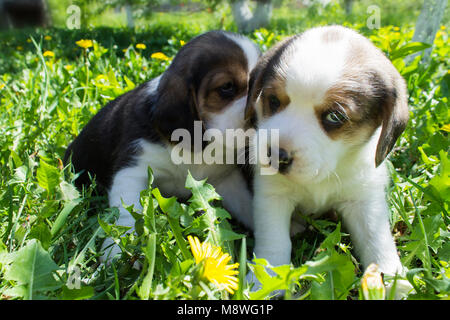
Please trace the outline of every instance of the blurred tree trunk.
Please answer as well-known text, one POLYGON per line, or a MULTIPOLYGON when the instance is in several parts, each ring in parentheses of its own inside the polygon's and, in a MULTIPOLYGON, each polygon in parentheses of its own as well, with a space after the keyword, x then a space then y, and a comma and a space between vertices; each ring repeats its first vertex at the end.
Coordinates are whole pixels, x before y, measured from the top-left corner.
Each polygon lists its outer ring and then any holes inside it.
POLYGON ((45 27, 51 24, 49 10, 46 0, 0 0, 0 28, 5 27, 13 28, 32 27, 45 27))
POLYGON ((0 0, 0 30, 7 28, 8 28, 8 25, 6 17, 6 13, 4 7, 4 1, 2 0, 0 0))
POLYGON ((129 28, 133 29, 135 26, 133 15, 132 7, 130 3, 128 1, 125 5, 125 8, 127 20, 127 24, 128 28, 129 28))
POLYGON ((271 0, 255 0, 256 4, 256 8, 252 11, 249 5, 249 0, 236 0, 231 3, 233 16, 239 32, 247 33, 259 28, 265 27, 269 24, 272 13, 272 5, 271 0))
MULTIPOLYGON (((440 27, 440 25, 445 9, 448 0, 425 0, 416 24, 414 35, 412 41, 415 42, 421 42, 431 44, 433 44, 436 34, 440 27)), ((431 52, 433 48, 429 48, 425 50, 424 59, 426 61, 428 60, 431 52)), ((417 53, 408 59, 413 59, 416 55, 421 53, 417 53)))
POLYGON ((344 6, 346 14, 347 15, 351 15, 352 13, 353 8, 354 0, 344 0, 344 6))

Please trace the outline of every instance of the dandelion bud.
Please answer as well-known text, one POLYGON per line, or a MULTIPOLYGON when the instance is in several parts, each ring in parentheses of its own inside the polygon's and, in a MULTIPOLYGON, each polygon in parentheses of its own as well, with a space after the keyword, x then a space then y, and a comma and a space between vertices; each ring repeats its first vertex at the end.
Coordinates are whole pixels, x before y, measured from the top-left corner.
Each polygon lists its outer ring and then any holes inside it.
POLYGON ((362 295, 365 300, 385 300, 385 287, 381 276, 381 272, 378 270, 378 266, 375 264, 370 264, 364 273, 361 282, 362 295))

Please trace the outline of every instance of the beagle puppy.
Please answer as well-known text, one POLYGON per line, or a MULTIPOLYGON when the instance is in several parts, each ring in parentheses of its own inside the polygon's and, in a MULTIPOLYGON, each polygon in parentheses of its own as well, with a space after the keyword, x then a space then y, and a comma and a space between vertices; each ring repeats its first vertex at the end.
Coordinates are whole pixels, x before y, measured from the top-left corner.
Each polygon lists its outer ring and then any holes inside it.
MULTIPOLYGON (((139 200, 141 191, 147 188, 147 170, 150 165, 154 174, 154 184, 167 196, 175 196, 186 199, 191 193, 184 187, 188 169, 196 180, 207 178, 223 198, 222 203, 226 209, 244 223, 248 225, 251 218, 251 195, 238 167, 232 164, 174 163, 171 152, 178 145, 173 136, 175 130, 182 129, 194 136, 197 124, 201 122, 200 133, 211 128, 221 130, 243 128, 249 75, 260 55, 259 48, 246 37, 234 33, 219 31, 211 31, 195 38, 182 47, 165 72, 160 76, 141 85, 104 106, 90 121, 67 149, 65 156, 65 163, 71 161, 76 172, 82 172, 76 181, 78 187, 90 182, 90 176, 95 176, 97 183, 107 189, 110 207, 119 207, 120 215, 116 224, 130 227, 134 227, 134 220, 121 203, 141 209, 139 200)), ((200 149, 183 148, 183 152, 202 152, 202 143, 200 149)), ((117 246, 113 246, 110 258, 121 251, 117 246)), ((106 248, 114 242, 108 238, 102 248, 106 248)))
MULTIPOLYGON (((403 270, 390 229, 388 208, 385 191, 389 179, 384 160, 407 125, 409 116, 405 81, 384 54, 367 39, 354 31, 340 26, 326 26, 312 29, 284 40, 267 52, 260 60, 251 75, 246 112, 246 118, 250 127, 269 130, 278 129, 278 142, 268 146, 270 163, 265 164, 256 159, 253 184, 254 194, 253 209, 255 245, 254 253, 257 258, 264 258, 273 266, 290 263, 291 251, 290 231, 292 212, 298 208, 301 213, 315 217, 334 209, 340 214, 344 225, 351 236, 356 252, 365 268, 375 262, 383 273, 394 275, 403 270), (259 174, 261 168, 268 166, 274 169, 272 174, 259 174)), ((257 148, 257 134, 250 144, 250 149, 257 148)))

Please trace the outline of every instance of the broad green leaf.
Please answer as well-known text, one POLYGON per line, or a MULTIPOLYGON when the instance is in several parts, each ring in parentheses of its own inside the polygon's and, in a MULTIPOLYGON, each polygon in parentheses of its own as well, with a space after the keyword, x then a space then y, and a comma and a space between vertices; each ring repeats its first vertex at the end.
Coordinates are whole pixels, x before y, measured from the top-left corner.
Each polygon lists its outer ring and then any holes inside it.
POLYGON ((190 208, 196 211, 202 211, 203 213, 201 218, 205 223, 209 232, 207 237, 207 241, 211 241, 215 246, 223 246, 221 239, 220 228, 228 228, 231 230, 230 226, 223 223, 226 219, 231 217, 227 211, 222 208, 217 208, 211 205, 211 201, 223 199, 217 193, 212 185, 206 183, 206 180, 196 181, 188 171, 185 187, 192 191, 192 197, 188 200, 190 208))
POLYGON ((42 223, 41 223, 34 225, 31 230, 29 236, 30 238, 39 240, 45 250, 49 250, 48 249, 51 243, 52 236, 51 232, 49 228, 46 224, 42 223))
POLYGON ((338 245, 341 240, 341 230, 340 232, 341 227, 340 223, 338 223, 334 231, 328 235, 324 241, 322 243, 320 247, 323 249, 327 249, 332 250, 334 249, 336 245, 338 245))
POLYGON ((123 226, 114 224, 110 224, 103 220, 98 215, 97 220, 102 230, 109 236, 115 239, 117 239, 131 229, 131 227, 123 226))
POLYGON ((2 292, 2 296, 9 297, 19 298, 23 298, 27 296, 28 292, 28 290, 26 286, 22 285, 17 285, 11 288, 8 288, 2 292))
POLYGON ((267 267, 269 266, 266 260, 260 259, 254 259, 255 264, 251 266, 252 271, 256 277, 260 282, 262 286, 258 291, 252 292, 250 294, 250 300, 258 300, 266 298, 270 296, 273 291, 278 290, 283 290, 287 289, 286 283, 280 277, 274 276, 269 275, 267 267))
POLYGON ((198 181, 193 178, 190 172, 188 172, 185 187, 192 191, 192 197, 188 201, 192 207, 198 210, 207 210, 210 206, 209 202, 215 200, 222 200, 221 196, 217 193, 212 185, 206 183, 206 179, 198 181))
POLYGON ((51 258, 48 252, 43 249, 39 241, 33 239, 28 242, 26 246, 22 248, 18 251, 10 254, 11 262, 7 267, 3 277, 8 281, 14 281, 17 286, 21 286, 25 289, 22 291, 24 299, 33 299, 40 293, 51 291, 61 288, 62 284, 55 276, 55 272, 59 268, 51 258))
POLYGON ((79 199, 77 200, 73 200, 66 202, 63 209, 59 214, 54 223, 51 229, 51 234, 52 236, 56 235, 59 230, 63 227, 66 221, 68 216, 73 210, 80 202, 81 200, 79 199))
POLYGON ((162 196, 158 188, 152 189, 152 193, 156 200, 157 200, 160 207, 163 212, 173 218, 178 218, 183 214, 184 210, 179 202, 177 202, 177 198, 175 197, 166 198, 162 196))
POLYGON ((10 155, 14 162, 15 167, 17 168, 23 165, 22 161, 15 151, 11 149, 10 151, 10 155))
POLYGON ((427 250, 432 249, 435 253, 441 247, 444 241, 439 235, 440 227, 443 221, 441 215, 434 215, 423 219, 423 223, 425 230, 425 235, 427 239, 427 242, 424 241, 424 235, 421 228, 420 224, 416 223, 407 243, 404 245, 403 250, 410 253, 403 259, 403 263, 408 265, 416 255, 422 262, 426 263, 428 257, 427 250), (428 243, 429 248, 426 247, 426 243, 428 243))
POLYGON ((447 238, 447 240, 443 245, 438 252, 438 256, 441 261, 450 262, 450 242, 447 238))
POLYGON ((148 240, 146 246, 142 248, 145 256, 146 263, 142 273, 145 274, 144 278, 141 285, 137 290, 137 292, 141 299, 147 300, 150 296, 152 289, 152 283, 154 271, 155 264, 156 248, 156 233, 153 233, 148 236, 148 240))
POLYGON ((262 286, 258 291, 252 292, 250 294, 250 300, 257 300, 267 298, 274 294, 280 290, 287 290, 293 281, 297 281, 305 275, 308 276, 306 273, 307 269, 306 265, 295 268, 290 265, 283 265, 275 267, 270 266, 265 259, 254 259, 255 264, 252 264, 251 267, 256 277, 260 282, 262 286))
POLYGON ((423 280, 435 289, 436 291, 446 293, 450 292, 450 279, 443 275, 441 279, 430 279, 424 278, 423 280))
POLYGON ((311 275, 318 274, 323 274, 325 281, 321 283, 313 283, 311 293, 311 298, 322 299, 346 299, 351 286, 355 280, 355 267, 352 262, 350 257, 347 255, 339 254, 333 250, 328 250, 318 256, 317 260, 304 263, 308 268, 306 273, 311 275))
POLYGON ((21 183, 25 182, 27 178, 28 168, 26 165, 24 165, 14 169, 14 175, 12 180, 10 181, 14 182, 17 182, 21 183))
POLYGON ((336 294, 333 287, 333 283, 334 281, 333 276, 333 272, 329 271, 328 271, 323 282, 313 281, 311 284, 311 299, 314 300, 336 300, 336 294))
POLYGON ((424 50, 430 47, 431 47, 431 45, 426 43, 416 42, 411 42, 394 50, 390 53, 390 59, 393 60, 400 58, 403 58, 414 53, 424 50))
POLYGON ((113 86, 115 88, 119 88, 121 87, 118 82, 113 69, 110 67, 107 74, 107 77, 111 86, 113 86))
POLYGON ((172 230, 177 243, 181 251, 184 258, 188 259, 192 256, 187 248, 187 243, 183 235, 183 231, 180 225, 179 220, 180 215, 182 215, 184 211, 183 207, 177 202, 175 197, 168 198, 164 198, 160 193, 159 189, 156 188, 151 191, 157 201, 162 211, 167 215, 167 219, 172 230))
POLYGON ((151 192, 151 190, 145 190, 143 191, 142 191, 140 196, 140 200, 142 207, 142 215, 144 222, 144 234, 148 234, 152 232, 156 232, 154 207, 153 198, 151 192))
POLYGON ((225 228, 219 226, 218 229, 219 240, 222 242, 238 240, 238 239, 242 239, 245 235, 241 234, 239 234, 229 229, 225 229, 225 228))
POLYGON ((63 200, 68 201, 75 200, 80 198, 80 194, 79 192, 74 185, 70 184, 65 181, 62 181, 59 185, 62 197, 63 200))
POLYGON ((131 90, 135 88, 135 84, 125 75, 124 74, 124 79, 126 83, 127 87, 126 86, 126 90, 131 90))
POLYGON ((70 289, 65 286, 64 286, 62 291, 62 295, 61 299, 64 300, 83 300, 91 298, 94 294, 95 292, 93 287, 87 286, 83 286, 79 289, 70 289))
POLYGON ((39 166, 37 170, 37 179, 39 186, 46 190, 50 193, 54 191, 55 187, 59 184, 60 174, 59 170, 57 168, 50 165, 45 162, 46 161, 41 160, 39 166))
POLYGON ((448 158, 448 154, 442 150, 439 152, 440 158, 440 163, 438 173, 429 181, 429 185, 432 186, 442 200, 449 201, 450 197, 450 161, 448 158))

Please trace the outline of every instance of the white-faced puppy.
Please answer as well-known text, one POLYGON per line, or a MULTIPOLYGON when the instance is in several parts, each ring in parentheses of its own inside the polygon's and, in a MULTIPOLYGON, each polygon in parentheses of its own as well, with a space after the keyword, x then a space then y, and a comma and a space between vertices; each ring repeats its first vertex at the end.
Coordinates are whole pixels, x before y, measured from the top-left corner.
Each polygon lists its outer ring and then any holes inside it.
POLYGON ((390 229, 385 190, 388 179, 388 173, 383 162, 407 124, 408 118, 407 93, 404 80, 386 57, 367 39, 356 32, 340 26, 331 26, 312 29, 281 42, 263 56, 251 75, 246 117, 256 129, 279 129, 279 144, 271 146, 271 164, 279 170, 273 175, 260 175, 261 162, 256 165, 254 180, 254 215, 255 257, 267 259, 272 265, 289 264, 291 255, 291 241, 290 237, 291 215, 296 207, 304 214, 317 216, 334 208, 341 216, 344 225, 351 235, 356 252, 364 267, 376 262, 384 273, 393 275, 401 271, 402 267, 390 229))
MULTIPOLYGON (((83 172, 76 182, 78 186, 89 183, 89 174, 96 177, 96 181, 108 191, 109 205, 120 209, 119 225, 134 227, 134 221, 130 214, 123 208, 122 201, 126 204, 141 208, 139 201, 140 192, 147 187, 147 167, 151 167, 154 174, 154 183, 165 196, 189 197, 189 191, 184 188, 186 176, 189 169, 195 179, 207 179, 223 198, 223 206, 245 224, 251 224, 251 195, 246 187, 246 183, 236 165, 173 163, 170 153, 178 142, 171 139, 172 133, 177 129, 186 129, 191 135, 192 142, 203 137, 194 137, 194 121, 202 121, 201 135, 205 129, 216 128, 220 130, 242 128, 244 124, 244 113, 247 96, 249 73, 256 64, 260 54, 259 49, 247 38, 233 33, 218 31, 211 31, 195 38, 182 47, 166 71, 160 76, 119 97, 102 108, 91 120, 67 149, 65 159, 66 163, 71 158, 75 171, 83 172)), ((112 255, 120 252, 117 246, 112 249, 112 255)), ((111 244, 113 240, 107 239, 105 246, 111 244)), ((186 153, 199 151, 186 149, 186 153)))

